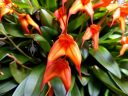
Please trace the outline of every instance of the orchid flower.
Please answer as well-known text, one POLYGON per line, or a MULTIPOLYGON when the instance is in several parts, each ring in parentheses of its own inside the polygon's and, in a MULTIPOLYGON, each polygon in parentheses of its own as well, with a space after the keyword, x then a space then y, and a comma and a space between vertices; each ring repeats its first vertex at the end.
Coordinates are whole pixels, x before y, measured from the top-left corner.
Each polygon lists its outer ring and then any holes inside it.
POLYGON ((62 81, 64 85, 67 92, 68 92, 69 89, 71 85, 71 72, 68 61, 66 61, 65 57, 64 59, 61 58, 57 59, 56 60, 52 62, 48 62, 47 66, 46 67, 45 74, 44 72, 44 77, 42 83, 41 90, 45 83, 51 82, 49 81, 56 77, 59 77, 62 81))
POLYGON ((40 29, 38 25, 37 25, 35 21, 33 21, 33 20, 30 16, 30 15, 22 13, 23 14, 20 14, 18 15, 19 19, 20 22, 22 27, 27 34, 30 34, 30 32, 28 28, 29 25, 33 26, 38 32, 40 34, 42 34, 40 29))
POLYGON ((121 41, 122 47, 120 51, 120 56, 122 56, 128 48, 128 36, 123 36, 121 41))
POLYGON ((98 50, 98 46, 99 36, 100 25, 92 24, 91 26, 87 28, 82 38, 82 45, 83 45, 85 41, 90 39, 92 36, 93 43, 92 44, 94 48, 95 52, 96 51, 98 50))
POLYGON ((121 5, 114 11, 113 16, 112 24, 110 25, 113 25, 113 22, 117 21, 115 20, 120 21, 120 27, 122 31, 123 35, 125 31, 125 21, 127 14, 128 16, 128 10, 127 12, 128 8, 128 3, 124 3, 126 4, 121 5))
POLYGON ((0 1, 0 22, 3 16, 4 15, 8 13, 10 14, 14 12, 13 11, 12 7, 13 5, 11 0, 4 0, 0 1))
POLYGON ((69 16, 73 14, 75 14, 79 11, 85 11, 90 17, 92 22, 93 20, 93 15, 94 13, 91 1, 89 0, 75 0, 75 1, 69 10, 69 16))
POLYGON ((81 75, 80 67, 81 63, 81 58, 82 60, 81 55, 81 54, 78 46, 76 42, 74 41, 72 36, 67 34, 61 34, 59 37, 59 38, 53 45, 48 56, 48 62, 52 62, 58 58, 62 57, 60 56, 65 56, 70 58, 73 62, 75 64, 76 68, 79 73, 80 77, 81 75))
POLYGON ((67 20, 66 9, 61 7, 59 9, 54 12, 55 17, 56 17, 60 24, 60 28, 62 29, 62 33, 65 33, 66 32, 67 24, 67 20))

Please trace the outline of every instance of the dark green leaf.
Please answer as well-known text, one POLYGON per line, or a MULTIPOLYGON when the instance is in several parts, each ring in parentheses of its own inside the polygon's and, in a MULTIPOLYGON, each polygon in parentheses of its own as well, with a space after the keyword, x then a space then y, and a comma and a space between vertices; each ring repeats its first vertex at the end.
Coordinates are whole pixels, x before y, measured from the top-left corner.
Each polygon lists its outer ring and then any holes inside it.
POLYGON ((57 5, 57 1, 55 0, 46 0, 47 5, 48 9, 54 11, 56 9, 57 5))
POLYGON ((10 81, 5 82, 0 84, 0 95, 1 95, 11 90, 17 86, 17 84, 13 81, 10 80, 10 81))
POLYGON ((99 50, 96 50, 98 51, 94 53, 93 48, 90 52, 90 54, 104 67, 113 74, 119 78, 121 78, 121 75, 119 67, 117 63, 113 58, 111 54, 110 54, 108 50, 103 47, 99 47, 99 50))
POLYGON ((75 84, 72 90, 72 96, 81 96, 80 90, 79 89, 76 83, 75 84))
MULTIPOLYGON (((39 81, 40 77, 42 73, 42 70, 43 72, 45 67, 42 65, 40 66, 39 66, 33 69, 31 73, 27 78, 27 79, 24 90, 24 96, 33 96, 34 91, 36 90, 37 86, 36 86, 39 81)), ((40 90, 39 88, 38 90, 40 90)))
POLYGON ((27 78, 21 82, 14 92, 12 96, 24 96, 24 90, 27 79, 27 78))
POLYGON ((90 80, 88 84, 88 88, 90 96, 99 96, 100 89, 99 84, 98 84, 92 80, 90 80))
POLYGON ((10 64, 10 69, 11 73, 16 81, 19 83, 23 81, 27 75, 28 74, 28 70, 26 70, 22 67, 20 66, 19 68, 18 65, 15 63, 17 62, 14 62, 10 64))
POLYGON ((50 46, 47 40, 44 39, 46 38, 44 38, 38 34, 35 34, 34 39, 35 41, 39 42, 39 43, 41 47, 45 52, 49 52, 50 48, 50 46))
POLYGON ((117 85, 118 87, 119 85, 119 87, 122 91, 128 95, 128 82, 127 78, 124 77, 120 79, 116 77, 111 74, 110 75, 114 81, 117 85))
POLYGON ((3 74, 4 75, 0 75, 0 80, 4 80, 10 78, 11 76, 11 74, 9 68, 8 67, 6 68, 2 68, 1 70, 3 74))
POLYGON ((80 77, 78 77, 80 82, 83 86, 86 86, 90 79, 89 77, 82 76, 82 80, 80 77))
POLYGON ((109 88, 116 93, 121 95, 124 96, 128 96, 120 90, 114 83, 108 75, 108 74, 103 71, 104 70, 99 69, 99 67, 95 66, 91 68, 96 77, 100 80, 109 88))

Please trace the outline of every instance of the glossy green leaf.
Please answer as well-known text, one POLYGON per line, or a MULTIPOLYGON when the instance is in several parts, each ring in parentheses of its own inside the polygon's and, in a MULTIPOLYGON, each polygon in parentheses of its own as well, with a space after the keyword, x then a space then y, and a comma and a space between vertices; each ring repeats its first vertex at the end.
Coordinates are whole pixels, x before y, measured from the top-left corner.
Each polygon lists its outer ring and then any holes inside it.
POLYGON ((2 68, 0 71, 4 74, 2 75, 0 75, 0 80, 4 80, 10 78, 12 76, 8 67, 4 67, 6 68, 2 68))
POLYGON ((5 23, 3 24, 6 30, 7 34, 10 34, 11 36, 18 37, 24 37, 23 33, 25 32, 20 28, 22 27, 16 24, 5 23))
POLYGON ((39 8, 40 6, 38 0, 31 0, 33 6, 39 8))
POLYGON ((46 0, 47 5, 48 9, 54 11, 56 9, 57 5, 57 1, 55 0, 46 0))
POLYGON ((47 40, 38 34, 35 34, 34 39, 35 41, 39 42, 39 43, 41 47, 45 52, 49 52, 50 48, 50 46, 47 40))
POLYGON ((116 77, 111 74, 110 75, 111 77, 117 85, 122 91, 128 95, 128 82, 127 78, 124 77, 120 79, 116 77))
POLYGON ((10 66, 10 70, 12 75, 17 82, 19 83, 23 81, 27 75, 28 74, 28 70, 26 70, 22 67, 17 65, 16 62, 12 62, 9 66, 10 66))
POLYGON ((15 4, 18 5, 19 8, 31 8, 31 6, 29 4, 21 2, 14 1, 15 4))
POLYGON ((73 31, 79 27, 84 23, 84 22, 86 18, 84 13, 83 15, 82 15, 75 19, 70 22, 68 26, 68 30, 69 32, 73 31))
POLYGON ((98 51, 94 53, 93 48, 90 52, 90 53, 101 65, 113 74, 119 78, 121 78, 121 75, 119 67, 117 63, 107 49, 101 46, 100 45, 99 50, 96 50, 98 51))
POLYGON ((54 90, 55 96, 65 96, 66 95, 66 91, 64 86, 62 82, 59 78, 54 78, 51 82, 52 86, 54 90))
POLYGON ((100 91, 100 87, 98 86, 101 84, 98 84, 92 80, 90 80, 88 84, 88 89, 90 96, 99 96, 100 91))
POLYGON ((124 96, 128 96, 120 90, 115 84, 112 80, 108 75, 108 74, 98 67, 96 66, 92 67, 91 69, 97 78, 102 82, 110 89, 116 93, 121 95, 124 96))
MULTIPOLYGON (((45 67, 42 65, 39 66, 33 69, 29 76, 28 75, 27 79, 24 90, 24 96, 33 96, 33 92, 36 90, 37 86, 36 86, 39 81, 41 74, 42 76, 42 70, 43 72, 45 67)), ((39 88, 38 90, 40 90, 39 88)))
POLYGON ((89 77, 82 76, 82 80, 79 76, 78 78, 80 82, 83 86, 86 86, 88 83, 90 79, 89 77))
POLYGON ((45 9, 41 9, 40 12, 40 17, 42 24, 48 26, 52 26, 53 24, 52 20, 53 22, 53 16, 52 18, 51 14, 48 13, 45 9))
POLYGON ((14 81, 10 80, 11 81, 5 81, 7 82, 0 83, 0 95, 1 95, 11 90, 17 86, 17 85, 14 81))
POLYGON ((24 90, 27 79, 27 78, 21 82, 18 86, 14 92, 12 96, 24 96, 24 90))
POLYGON ((81 96, 80 90, 79 89, 76 83, 75 84, 72 90, 72 96, 81 96))

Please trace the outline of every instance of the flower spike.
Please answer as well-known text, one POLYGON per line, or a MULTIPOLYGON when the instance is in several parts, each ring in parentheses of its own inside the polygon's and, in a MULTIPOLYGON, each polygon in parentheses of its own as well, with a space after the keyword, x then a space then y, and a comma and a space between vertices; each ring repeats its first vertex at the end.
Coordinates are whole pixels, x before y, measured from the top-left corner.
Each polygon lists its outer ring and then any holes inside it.
POLYGON ((79 74, 81 76, 80 66, 81 64, 81 59, 82 59, 80 51, 78 46, 76 42, 74 41, 72 36, 67 34, 61 34, 59 37, 59 38, 53 45, 48 56, 48 62, 51 62, 62 56, 65 56, 70 58, 73 62, 74 63, 79 74))

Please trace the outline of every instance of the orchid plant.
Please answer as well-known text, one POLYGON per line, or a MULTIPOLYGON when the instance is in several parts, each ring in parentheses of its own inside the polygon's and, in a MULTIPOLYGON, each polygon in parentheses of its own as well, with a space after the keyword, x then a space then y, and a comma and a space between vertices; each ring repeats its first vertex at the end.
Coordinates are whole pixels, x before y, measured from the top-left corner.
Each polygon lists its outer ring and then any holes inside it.
POLYGON ((84 95, 93 96, 118 96, 116 95, 127 96, 128 94, 128 64, 127 54, 128 44, 128 33, 127 35, 128 27, 128 0, 61 0, 17 0, 0 0, 0 83, 0 95, 3 96, 86 96, 84 95))

